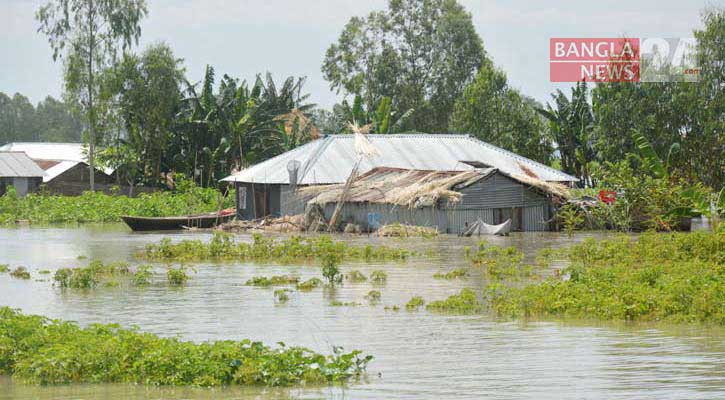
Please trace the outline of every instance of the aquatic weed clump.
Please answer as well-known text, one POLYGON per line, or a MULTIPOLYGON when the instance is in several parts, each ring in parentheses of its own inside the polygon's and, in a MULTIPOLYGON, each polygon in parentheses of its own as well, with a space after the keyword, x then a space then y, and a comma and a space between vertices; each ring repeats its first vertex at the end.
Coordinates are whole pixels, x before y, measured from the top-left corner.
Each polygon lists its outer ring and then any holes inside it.
POLYGON ((32 277, 31 276, 30 274, 24 266, 19 266, 14 269, 14 270, 10 272, 10 276, 14 278, 28 280, 32 277))
POLYGON ((273 276, 269 278, 265 276, 256 276, 246 281, 245 285, 250 286, 258 286, 265 287, 274 286, 295 284, 299 283, 300 279, 299 277, 291 275, 281 275, 277 276, 273 276))
POLYGON ((106 264, 100 261, 95 260, 90 262, 88 266, 73 268, 62 268, 55 271, 54 280, 61 288, 81 288, 86 289, 96 287, 100 282, 108 280, 118 276, 130 274, 130 269, 127 263, 122 262, 118 262, 106 264))
POLYGON ((466 277, 468 274, 466 269, 462 268, 457 268, 452 270, 445 273, 442 272, 438 272, 433 275, 433 278, 437 279, 454 280, 452 279, 462 278, 466 277))
POLYGON ((498 315, 510 317, 548 316, 561 316, 610 320, 696 322, 725 325, 725 234, 705 232, 663 234, 646 233, 636 239, 624 236, 598 241, 589 239, 568 249, 568 258, 571 263, 559 276, 550 277, 544 281, 519 287, 511 287, 498 283, 489 286, 486 292, 492 309, 498 315))
POLYGON ((444 300, 432 301, 426 305, 426 310, 442 313, 465 314, 469 314, 480 313, 483 309, 483 305, 479 300, 474 290, 467 288, 463 288, 459 294, 453 295, 444 300))
POLYGON ((412 254, 405 249, 383 246, 355 246, 339 241, 333 241, 330 236, 324 235, 313 237, 307 237, 295 236, 279 240, 254 233, 252 243, 238 242, 230 234, 216 232, 208 242, 200 240, 183 240, 175 243, 166 238, 155 244, 149 244, 141 256, 151 260, 199 261, 208 260, 240 260, 263 261, 291 261, 319 259, 331 255, 342 260, 405 260, 412 254))
POLYGON ((115 324, 94 324, 82 329, 77 324, 26 314, 3 306, 0 310, 0 375, 9 375, 21 382, 41 384, 96 383, 129 383, 153 385, 188 385, 204 387, 226 385, 265 386, 288 386, 306 384, 344 383, 363 374, 372 356, 364 356, 357 350, 347 353, 337 346, 332 354, 326 356, 301 347, 288 347, 281 343, 279 348, 272 348, 259 342, 223 340, 197 343, 140 332, 135 329, 124 329, 115 324))

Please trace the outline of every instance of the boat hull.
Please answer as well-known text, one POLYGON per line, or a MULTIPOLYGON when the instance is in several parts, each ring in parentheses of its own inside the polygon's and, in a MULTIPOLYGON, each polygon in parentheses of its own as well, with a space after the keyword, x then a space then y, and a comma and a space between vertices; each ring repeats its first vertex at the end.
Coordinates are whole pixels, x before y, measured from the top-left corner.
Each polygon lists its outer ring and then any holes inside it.
POLYGON ((211 228, 219 224, 231 221, 235 215, 233 214, 212 214, 208 215, 202 215, 179 217, 145 217, 123 216, 122 219, 133 231, 148 231, 171 230, 179 230, 187 228, 211 228))

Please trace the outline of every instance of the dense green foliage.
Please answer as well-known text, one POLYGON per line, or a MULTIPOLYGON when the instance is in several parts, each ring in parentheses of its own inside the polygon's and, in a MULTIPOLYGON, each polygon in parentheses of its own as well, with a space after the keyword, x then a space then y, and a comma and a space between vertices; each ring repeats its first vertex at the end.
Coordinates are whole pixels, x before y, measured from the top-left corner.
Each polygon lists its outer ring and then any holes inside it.
POLYGON ((246 282, 245 284, 249 286, 260 286, 264 287, 295 284, 299 283, 300 279, 299 277, 290 275, 281 275, 277 276, 273 276, 269 278, 264 276, 258 276, 254 277, 246 282))
POLYGON ((120 262, 105 264, 100 261, 94 260, 84 267, 68 268, 62 268, 55 271, 54 280, 60 288, 68 288, 87 289, 94 288, 101 283, 107 283, 117 277, 130 275, 132 272, 128 264, 120 262))
POLYGON ((141 34, 140 22, 147 14, 146 0, 51 0, 37 10, 36 17, 40 25, 38 31, 46 35, 53 52, 53 59, 64 58, 64 73, 65 93, 83 114, 86 123, 88 144, 88 157, 90 169, 90 189, 94 190, 95 156, 95 149, 97 141, 97 132, 105 126, 114 107, 108 102, 102 100, 100 94, 103 89, 102 73, 115 61, 118 50, 126 50, 138 42, 141 34))
POLYGON ((354 17, 346 24, 337 41, 327 49, 322 70, 332 89, 354 95, 360 95, 367 111, 376 110, 381 106, 383 98, 388 97, 391 102, 390 107, 399 114, 414 110, 411 116, 402 124, 401 129, 408 130, 414 129, 426 132, 441 132, 446 130, 454 103, 486 57, 481 40, 475 30, 469 13, 455 0, 432 0, 420 1, 390 0, 387 10, 371 12, 366 18, 354 17))
POLYGON ((459 294, 453 295, 444 300, 440 300, 429 302, 426 306, 427 310, 440 313, 463 314, 469 314, 480 313, 483 309, 483 305, 474 290, 467 288, 463 288, 459 294))
POLYGON ((43 384, 86 383, 131 383, 155 385, 190 385, 199 386, 244 385, 286 386, 304 384, 342 383, 363 373, 372 356, 362 357, 360 351, 345 353, 337 351, 333 355, 325 356, 300 347, 282 347, 275 349, 250 340, 205 342, 199 344, 121 328, 120 326, 95 324, 82 329, 74 323, 48 319, 38 316, 27 316, 4 306, 0 311, 0 374, 6 374, 24 382, 43 384))
POLYGON ((444 273, 442 272, 438 272, 433 275, 433 278, 438 279, 442 279, 449 280, 466 277, 469 274, 465 268, 457 268, 444 273))
POLYGON ((60 142, 80 142, 82 129, 81 122, 73 113, 72 107, 65 102, 57 100, 50 96, 34 106, 27 97, 17 93, 11 97, 4 93, 0 92, 0 145, 11 142, 33 142, 37 141, 60 142))
POLYGON ((450 125, 451 131, 472 134, 482 140, 545 164, 551 161, 553 150, 543 118, 536 110, 542 107, 534 100, 521 95, 517 90, 509 86, 505 72, 494 67, 493 62, 487 60, 480 68, 474 80, 467 86, 456 102, 450 125))
POLYGON ((11 224, 19 220, 29 221, 32 223, 121 222, 121 215, 147 216, 151 217, 185 215, 216 211, 222 208, 233 207, 233 196, 222 197, 216 189, 192 187, 175 193, 161 191, 150 194, 140 194, 137 198, 118 195, 108 195, 98 192, 85 192, 80 196, 49 195, 41 193, 18 197, 13 190, 0 197, 0 224, 11 224))
POLYGON ((495 283, 488 287, 487 294, 492 310, 499 315, 512 317, 557 316, 611 320, 694 322, 725 324, 725 233, 696 232, 687 234, 679 233, 667 234, 647 233, 635 239, 625 236, 599 241, 591 239, 572 247, 567 253, 571 264, 560 276, 551 277, 541 282, 518 287, 495 283))
POLYGON ((31 278, 30 274, 24 266, 19 266, 10 272, 10 276, 14 278, 22 279, 27 280, 31 278))
POLYGON ((227 259, 265 261, 279 261, 312 260, 316 258, 335 257, 340 259, 383 260, 405 260, 410 254, 407 250, 383 246, 375 247, 371 245, 361 246, 353 246, 340 241, 333 241, 330 236, 302 237, 298 236, 277 240, 273 237, 266 237, 259 234, 254 234, 252 243, 238 242, 230 235, 221 233, 215 233, 208 242, 197 240, 184 240, 173 244, 170 239, 162 239, 159 243, 147 245, 143 256, 152 260, 174 260, 183 261, 222 260, 227 259))

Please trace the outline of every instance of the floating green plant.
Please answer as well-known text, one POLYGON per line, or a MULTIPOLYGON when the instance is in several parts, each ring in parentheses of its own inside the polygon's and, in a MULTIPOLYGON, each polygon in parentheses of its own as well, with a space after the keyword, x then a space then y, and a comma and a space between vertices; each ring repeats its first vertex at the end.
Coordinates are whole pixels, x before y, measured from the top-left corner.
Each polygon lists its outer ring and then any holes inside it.
POLYGON ((281 275, 279 276, 273 276, 270 278, 263 276, 256 276, 246 282, 245 285, 250 286, 259 286, 266 287, 271 286, 286 285, 290 285, 299 283, 300 279, 299 277, 290 275, 281 275))
POLYGON ((426 310, 444 313, 467 314, 480 313, 483 309, 483 305, 479 300, 477 295, 472 289, 464 288, 459 294, 453 295, 444 300, 432 301, 426 305, 426 310))
POLYGON ((189 277, 186 271, 186 267, 182 266, 178 268, 167 268, 167 277, 168 283, 172 286, 181 286, 185 285, 189 277))
POLYGON ((560 276, 549 277, 543 281, 519 287, 497 283, 488 286, 487 295, 492 309, 497 315, 510 317, 557 316, 611 320, 632 320, 712 323, 721 325, 725 324, 725 234, 706 232, 664 234, 646 233, 634 240, 627 235, 598 241, 589 239, 568 249, 567 256, 570 264, 560 276))
POLYGON ((199 261, 212 259, 221 260, 285 261, 310 260, 332 255, 340 260, 348 259, 361 260, 405 260, 411 253, 404 249, 381 246, 374 247, 370 245, 362 246, 355 246, 339 241, 333 241, 330 236, 303 237, 297 236, 279 240, 257 234, 253 235, 253 243, 236 242, 231 235, 223 233, 214 233, 210 241, 206 242, 199 240, 186 240, 174 243, 167 237, 156 244, 149 244, 140 256, 153 260, 199 261))
POLYGON ((330 302, 330 305, 336 307, 354 307, 361 306, 362 304, 355 302, 343 302, 335 300, 334 300, 330 302))
POLYGON ((46 275, 51 273, 51 271, 47 269, 41 269, 43 270, 39 270, 38 273, 42 275, 46 275))
POLYGON ((377 303, 381 298, 381 292, 377 290, 372 290, 368 292, 368 294, 364 297, 372 303, 377 303))
POLYGON ((96 287, 100 282, 121 275, 127 275, 131 272, 127 263, 120 262, 105 264, 99 261, 95 260, 85 267, 69 268, 62 268, 55 271, 54 280, 61 288, 83 288, 87 289, 96 287))
POLYGON ((24 266, 17 266, 11 273, 10 271, 10 276, 14 277, 15 278, 27 280, 31 278, 30 274, 24 266))
POLYGON ((301 347, 288 347, 282 342, 274 349, 259 342, 226 340, 196 343, 175 338, 163 338, 150 333, 142 333, 135 329, 124 329, 117 325, 92 324, 84 329, 73 323, 24 314, 3 306, 0 311, 0 375, 10 375, 18 382, 42 384, 97 383, 129 383, 153 385, 189 385, 206 387, 235 385, 256 386, 288 386, 304 384, 344 383, 363 374, 372 356, 364 356, 358 350, 347 353, 335 346, 333 354, 326 356, 301 347))
POLYGON ((346 275, 346 279, 352 282, 363 282, 367 281, 368 278, 358 270, 352 270, 346 275))
POLYGON ((5 264, 0 264, 0 273, 6 273, 10 270, 9 265, 5 264))
POLYGON ((342 281, 343 276, 338 267, 341 261, 342 255, 337 253, 331 252, 327 252, 322 255, 321 259, 322 269, 322 274, 325 279, 327 279, 329 284, 333 285, 342 281))
POLYGON ((289 296, 288 293, 292 291, 290 289, 286 289, 282 288, 284 289, 278 289, 274 291, 274 296, 277 302, 281 303, 285 303, 289 300, 289 296))
POLYGON ((319 287, 322 285, 322 281, 318 278, 312 278, 304 282, 300 283, 299 282, 296 286, 297 289, 301 291, 309 291, 319 287))
POLYGON ((434 274, 433 277, 437 279, 444 279, 449 280, 466 277, 468 274, 465 268, 457 268, 445 273, 439 272, 434 274))
POLYGON ((392 306, 385 306, 384 310, 399 311, 400 309, 400 307, 398 305, 394 305, 392 306))
POLYGON ((150 284, 153 277, 152 267, 149 265, 142 265, 137 267, 135 272, 133 273, 131 281, 134 286, 146 286, 150 284))
POLYGON ((376 284, 383 284, 387 282, 387 274, 385 271, 379 270, 375 270, 371 272, 370 277, 370 281, 376 284))
POLYGON ((423 298, 419 296, 413 296, 406 304, 406 309, 410 311, 416 311, 422 306, 426 303, 425 302, 423 298))

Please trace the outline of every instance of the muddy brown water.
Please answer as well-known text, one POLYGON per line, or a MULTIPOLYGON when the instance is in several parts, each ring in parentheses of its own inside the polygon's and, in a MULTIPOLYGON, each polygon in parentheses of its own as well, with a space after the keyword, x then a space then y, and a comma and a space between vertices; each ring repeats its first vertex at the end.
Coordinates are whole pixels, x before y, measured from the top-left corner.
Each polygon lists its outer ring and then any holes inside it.
MULTIPOLYGON (((111 398, 136 399, 270 398, 431 399, 447 398, 548 399, 725 399, 725 328, 687 325, 639 325, 575 321, 499 322, 487 316, 451 316, 405 311, 404 303, 417 294, 428 300, 442 299, 466 287, 481 289, 485 284, 476 270, 469 279, 447 281, 432 279, 434 273, 465 265, 463 246, 475 246, 478 240, 446 236, 433 239, 388 239, 384 243, 409 248, 426 254, 403 263, 365 264, 343 264, 343 270, 358 269, 367 275, 374 269, 385 269, 389 278, 384 286, 361 283, 303 293, 291 293, 289 303, 281 305, 274 303, 273 289, 243 286, 245 281, 255 275, 297 274, 304 279, 320 275, 319 268, 303 265, 257 265, 250 263, 199 263, 186 288, 170 288, 160 283, 146 288, 101 288, 91 291, 63 291, 51 285, 52 273, 56 268, 82 265, 92 259, 135 262, 134 253, 161 239, 209 238, 208 232, 134 234, 120 224, 69 227, 24 227, 0 230, 0 263, 26 266, 34 278, 25 282, 0 273, 0 304, 22 309, 26 312, 85 323, 114 322, 166 336, 175 336, 194 341, 249 338, 271 344, 281 341, 327 353, 336 345, 349 350, 358 349, 375 356, 365 380, 342 387, 276 389, 248 388, 201 389, 123 385, 69 385, 45 387, 19 384, 0 376, 0 399, 70 399, 111 398), (372 288, 382 291, 381 303, 373 307, 363 298, 372 288), (332 300, 362 303, 357 307, 331 307, 332 300), (385 306, 400 305, 401 311, 385 310, 385 306), (52 270, 50 275, 38 274, 43 269, 52 270)), ((553 233, 528 233, 488 239, 492 244, 517 246, 531 259, 539 248, 564 246, 592 235, 567 236, 553 233)), ((380 239, 361 237, 339 237, 355 243, 381 243, 380 239)), ((162 281, 163 266, 158 266, 156 279, 162 281)), ((240 240, 249 240, 249 235, 239 235, 240 240)))

